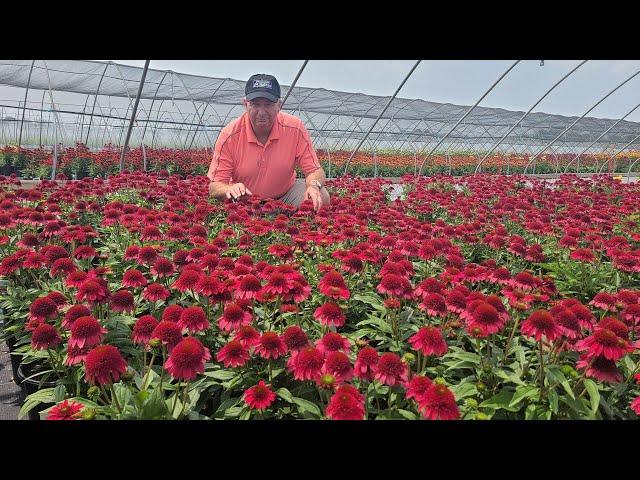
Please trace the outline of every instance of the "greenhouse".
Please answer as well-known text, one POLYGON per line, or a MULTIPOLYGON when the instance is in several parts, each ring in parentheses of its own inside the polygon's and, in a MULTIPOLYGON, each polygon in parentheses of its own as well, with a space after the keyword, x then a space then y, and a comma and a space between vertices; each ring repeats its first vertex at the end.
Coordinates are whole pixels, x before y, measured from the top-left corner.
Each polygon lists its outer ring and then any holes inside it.
POLYGON ((639 419, 640 397, 640 62, 591 60, 433 61, 278 61, 266 76, 267 62, 201 62, 204 75, 178 61, 0 60, 0 394, 9 401, 0 406, 0 419, 61 420, 385 420, 484 420, 639 419))

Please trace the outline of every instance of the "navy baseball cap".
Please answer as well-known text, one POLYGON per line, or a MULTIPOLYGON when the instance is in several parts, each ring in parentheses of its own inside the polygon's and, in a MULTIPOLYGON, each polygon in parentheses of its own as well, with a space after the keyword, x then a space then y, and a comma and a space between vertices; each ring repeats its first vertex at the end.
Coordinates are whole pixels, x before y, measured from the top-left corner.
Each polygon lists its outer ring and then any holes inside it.
POLYGON ((248 101, 258 98, 265 98, 273 102, 279 101, 281 94, 280 85, 274 76, 263 74, 257 74, 250 77, 245 86, 245 96, 248 101))

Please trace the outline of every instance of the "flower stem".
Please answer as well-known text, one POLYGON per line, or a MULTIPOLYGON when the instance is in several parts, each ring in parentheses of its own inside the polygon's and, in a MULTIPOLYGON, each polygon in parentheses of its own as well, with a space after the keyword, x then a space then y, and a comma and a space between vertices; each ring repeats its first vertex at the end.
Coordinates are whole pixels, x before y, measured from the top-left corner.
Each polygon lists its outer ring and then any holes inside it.
POLYGON ((539 343, 540 365, 540 395, 539 400, 542 401, 544 386, 544 369, 543 350, 542 339, 540 339, 539 343))
POLYGON ((188 393, 190 385, 188 381, 185 386, 183 397, 182 406, 182 408, 178 417, 178 418, 182 416, 185 410, 187 401, 188 401, 188 393))
POLYGON ((112 382, 110 385, 111 395, 112 393, 112 398, 116 406, 116 408, 119 414, 123 413, 122 412, 122 410, 119 404, 116 393, 112 382))

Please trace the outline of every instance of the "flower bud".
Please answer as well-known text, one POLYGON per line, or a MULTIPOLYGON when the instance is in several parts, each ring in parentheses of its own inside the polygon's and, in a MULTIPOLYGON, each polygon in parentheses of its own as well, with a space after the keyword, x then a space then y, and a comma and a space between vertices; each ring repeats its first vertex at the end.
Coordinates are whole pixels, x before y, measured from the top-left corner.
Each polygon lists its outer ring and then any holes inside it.
POLYGON ((489 418, 487 415, 481 412, 477 412, 474 417, 475 420, 488 420, 489 418))
POLYGON ((466 403, 467 408, 472 409, 476 409, 478 406, 478 401, 472 398, 469 398, 465 400, 465 405, 466 403))
POLYGON ((96 398, 99 396, 100 392, 100 391, 99 387, 94 385, 89 388, 87 393, 90 399, 91 398, 96 398))
POLYGON ((362 348, 368 345, 368 341, 365 339, 356 339, 355 341, 356 345, 360 348, 362 348))
POLYGON ((122 381, 131 381, 134 377, 134 371, 130 369, 127 369, 120 377, 122 381))
POLYGON ((85 408, 82 412, 82 419, 85 420, 92 420, 95 418, 96 414, 96 410, 93 408, 85 408))
POLYGON ((485 384, 481 382, 477 382, 476 385, 476 389, 480 392, 482 392, 486 390, 486 386, 485 384))
POLYGON ((415 355, 409 352, 407 352, 402 356, 402 360, 406 363, 409 364, 413 363, 416 357, 415 355))
POLYGON ((440 377, 436 377, 433 382, 439 385, 445 385, 446 387, 446 382, 444 378, 440 377))
POLYGON ((157 338, 153 338, 149 340, 149 346, 153 348, 157 348, 161 346, 162 344, 161 340, 157 338))

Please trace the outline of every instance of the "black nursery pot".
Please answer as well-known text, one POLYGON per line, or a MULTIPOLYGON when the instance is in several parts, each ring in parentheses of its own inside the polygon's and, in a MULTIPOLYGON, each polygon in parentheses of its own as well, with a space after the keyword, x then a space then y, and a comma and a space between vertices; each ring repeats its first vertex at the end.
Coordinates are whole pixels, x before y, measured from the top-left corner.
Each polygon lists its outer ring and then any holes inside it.
POLYGON ((6 343, 9 351, 9 355, 12 369, 13 377, 14 380, 17 384, 17 379, 18 369, 20 365, 21 361, 21 357, 17 355, 12 355, 15 349, 16 339, 14 335, 11 335, 6 338, 6 343))
MULTIPOLYGON (((56 382, 50 381, 43 381, 38 377, 29 379, 28 377, 36 372, 32 365, 20 365, 17 370, 16 379, 16 383, 21 386, 23 394, 23 401, 27 396, 45 388, 52 388, 56 386, 56 382)), ((40 420, 40 416, 39 413, 53 405, 53 403, 41 403, 31 410, 28 413, 29 420, 40 420)))

